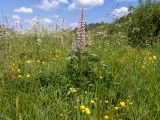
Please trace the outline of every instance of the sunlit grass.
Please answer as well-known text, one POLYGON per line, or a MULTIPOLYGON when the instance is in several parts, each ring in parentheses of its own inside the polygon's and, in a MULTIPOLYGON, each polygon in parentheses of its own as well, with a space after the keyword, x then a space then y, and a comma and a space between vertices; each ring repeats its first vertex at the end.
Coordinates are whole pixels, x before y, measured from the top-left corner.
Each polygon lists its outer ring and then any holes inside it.
MULTIPOLYGON (((34 36, 34 34, 24 35, 14 34, 16 35, 10 37, 1 39, 0 60, 0 119, 9 120, 99 120, 121 120, 156 120, 160 119, 160 100, 159 102, 160 96, 159 82, 160 76, 160 66, 159 58, 160 54, 158 48, 152 49, 140 49, 132 48, 121 41, 125 37, 115 37, 113 34, 112 38, 114 37, 116 42, 112 43, 108 37, 102 38, 95 33, 92 36, 93 39, 92 44, 88 49, 88 54, 96 54, 100 59, 97 66, 90 68, 95 71, 98 69, 98 65, 106 65, 105 71, 111 75, 109 81, 111 85, 107 88, 103 88, 104 85, 103 80, 105 76, 102 74, 100 69, 100 74, 97 73, 99 82, 95 82, 95 84, 90 84, 86 87, 78 87, 71 83, 67 74, 67 58, 71 53, 71 44, 75 37, 74 33, 71 31, 66 31, 66 32, 41 35, 34 36), (61 36, 64 36, 64 46, 61 45, 61 36), (95 89, 97 85, 99 88, 95 89)), ((102 35, 107 33, 102 31, 102 35)), ((90 77, 94 79, 96 77, 90 77)))

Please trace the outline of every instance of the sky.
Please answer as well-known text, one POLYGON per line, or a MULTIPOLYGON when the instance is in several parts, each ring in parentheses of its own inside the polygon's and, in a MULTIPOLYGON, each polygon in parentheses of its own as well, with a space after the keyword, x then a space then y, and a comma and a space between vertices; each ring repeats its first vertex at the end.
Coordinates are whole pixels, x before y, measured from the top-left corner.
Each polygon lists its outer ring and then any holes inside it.
POLYGON ((51 27, 57 25, 55 24, 60 25, 64 18, 64 26, 67 27, 76 27, 78 22, 81 10, 81 6, 83 5, 85 10, 85 20, 87 24, 91 23, 102 22, 111 22, 115 19, 128 14, 128 7, 131 6, 137 6, 138 4, 138 0, 0 0, 0 24, 2 24, 12 28, 18 28, 16 29, 24 28, 28 28, 38 23, 51 27))

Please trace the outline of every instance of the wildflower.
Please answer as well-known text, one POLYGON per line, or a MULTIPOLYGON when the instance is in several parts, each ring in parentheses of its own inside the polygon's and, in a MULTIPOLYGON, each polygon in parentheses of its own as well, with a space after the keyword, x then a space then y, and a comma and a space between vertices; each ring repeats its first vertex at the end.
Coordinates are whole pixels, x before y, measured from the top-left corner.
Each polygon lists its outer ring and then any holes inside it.
POLYGON ((152 57, 149 57, 149 60, 152 61, 153 60, 152 57))
POLYGON ((86 107, 83 105, 81 105, 80 108, 82 111, 82 112, 87 114, 88 115, 92 114, 91 113, 90 109, 86 107))
POLYGON ((27 60, 26 63, 29 64, 31 63, 31 60, 27 60))
POLYGON ((27 73, 26 77, 29 78, 31 77, 29 73, 27 73))
POLYGON ((44 60, 43 62, 42 60, 42 64, 45 64, 44 60))
POLYGON ((105 119, 109 119, 109 116, 104 116, 105 119))
POLYGON ((153 60, 156 61, 157 60, 157 56, 153 55, 153 60))
POLYGON ((116 112, 119 108, 117 107, 116 107, 114 108, 116 112))
POLYGON ((86 46, 87 46, 86 42, 85 29, 86 25, 85 27, 84 16, 84 10, 82 6, 82 10, 79 22, 77 33, 77 40, 72 43, 72 49, 74 52, 78 52, 79 49, 81 52, 85 52, 86 50, 86 46))
POLYGON ((76 93, 78 91, 74 88, 70 88, 70 92, 72 93, 76 93))
POLYGON ((130 105, 133 105, 133 102, 129 102, 130 105))
POLYGON ((17 67, 17 72, 21 72, 22 71, 18 68, 17 67))
POLYGON ((105 99, 105 103, 108 104, 110 102, 106 100, 105 99))
POLYGON ((120 105, 123 107, 126 107, 126 103, 123 101, 121 103, 120 101, 120 105))
POLYGON ((22 78, 22 75, 18 75, 18 78, 22 78))
POLYGON ((103 79, 103 76, 100 76, 100 79, 103 79))
POLYGON ((87 108, 83 105, 81 105, 80 108, 84 114, 85 111, 85 108, 87 108))
POLYGON ((88 116, 89 114, 90 116, 91 112, 89 108, 85 108, 85 112, 88 116))
POLYGON ((127 102, 130 102, 130 100, 127 100, 127 102))
POLYGON ((93 104, 95 103, 94 100, 89 101, 93 104))

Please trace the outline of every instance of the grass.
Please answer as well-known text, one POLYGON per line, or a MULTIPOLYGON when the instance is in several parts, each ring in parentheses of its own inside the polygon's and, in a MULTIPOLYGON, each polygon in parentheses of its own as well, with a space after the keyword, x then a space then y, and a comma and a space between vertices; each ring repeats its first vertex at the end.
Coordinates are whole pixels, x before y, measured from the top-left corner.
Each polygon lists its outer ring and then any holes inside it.
MULTIPOLYGON (((103 120, 107 119, 112 120, 160 120, 160 88, 159 90, 160 82, 160 63, 159 59, 160 55, 158 44, 155 48, 141 49, 133 48, 127 45, 125 41, 127 38, 124 34, 120 33, 110 35, 104 31, 88 33, 92 39, 92 44, 88 49, 88 54, 98 58, 97 62, 87 60, 87 55, 82 55, 84 59, 80 65, 82 68, 76 68, 77 70, 81 69, 80 71, 87 66, 92 73, 90 77, 85 77, 81 73, 76 79, 84 80, 78 87, 69 77, 69 72, 70 68, 67 67, 70 62, 67 57, 72 54, 71 46, 72 42, 75 38, 75 35, 71 30, 55 33, 51 33, 47 31, 39 34, 34 34, 32 31, 22 35, 17 33, 10 35, 7 37, 0 37, 0 44, 0 119, 3 120, 103 120), (64 42, 64 46, 60 44, 63 37, 64 42)), ((77 63, 72 65, 74 67, 79 64, 77 63)))

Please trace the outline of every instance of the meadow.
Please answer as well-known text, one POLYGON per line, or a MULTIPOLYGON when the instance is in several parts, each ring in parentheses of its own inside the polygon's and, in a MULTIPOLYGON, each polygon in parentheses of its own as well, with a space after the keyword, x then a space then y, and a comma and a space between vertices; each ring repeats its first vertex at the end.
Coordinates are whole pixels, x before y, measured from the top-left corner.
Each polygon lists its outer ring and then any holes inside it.
POLYGON ((160 118, 160 59, 159 61, 160 53, 160 45, 158 44, 153 47, 138 48, 128 45, 127 40, 127 36, 125 32, 110 32, 110 28, 105 25, 100 25, 86 31, 86 36, 88 40, 87 50, 84 52, 74 52, 72 46, 73 41, 77 39, 75 30, 70 29, 57 31, 55 32, 45 29, 40 30, 37 32, 34 28, 31 30, 25 33, 13 31, 9 31, 0 36, 0 120, 159 120, 160 118))

